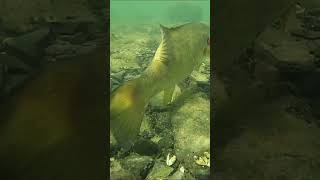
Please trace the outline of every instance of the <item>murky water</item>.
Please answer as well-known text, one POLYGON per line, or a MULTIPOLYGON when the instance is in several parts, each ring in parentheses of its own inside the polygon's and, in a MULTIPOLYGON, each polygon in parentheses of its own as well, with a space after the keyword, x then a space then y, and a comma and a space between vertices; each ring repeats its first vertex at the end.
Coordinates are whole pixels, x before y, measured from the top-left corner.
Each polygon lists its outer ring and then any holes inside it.
POLYGON ((129 24, 162 23, 164 24, 181 22, 180 23, 191 21, 202 21, 209 22, 210 16, 210 0, 191 0, 187 1, 175 0, 154 0, 150 1, 146 0, 136 0, 132 1, 124 0, 111 0, 110 5, 110 12, 111 26, 115 24, 129 24))
POLYGON ((105 76, 106 68, 106 59, 105 50, 99 50, 88 55, 67 59, 47 65, 34 79, 30 81, 12 97, 6 100, 1 107, 0 162, 0 179, 6 179, 6 175, 12 179, 95 179, 103 179, 104 175, 104 150, 106 119, 106 98, 105 93, 107 81, 105 76))

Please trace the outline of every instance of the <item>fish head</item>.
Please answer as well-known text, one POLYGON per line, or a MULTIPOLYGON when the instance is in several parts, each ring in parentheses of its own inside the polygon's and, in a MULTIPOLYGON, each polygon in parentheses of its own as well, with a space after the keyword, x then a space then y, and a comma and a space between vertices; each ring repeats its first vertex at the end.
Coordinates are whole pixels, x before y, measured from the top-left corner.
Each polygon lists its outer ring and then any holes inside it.
POLYGON ((180 35, 182 35, 185 40, 186 38, 185 44, 189 44, 189 46, 193 51, 193 53, 201 59, 210 57, 210 26, 204 23, 200 22, 192 22, 187 24, 186 24, 180 28, 181 32, 177 31, 180 35))

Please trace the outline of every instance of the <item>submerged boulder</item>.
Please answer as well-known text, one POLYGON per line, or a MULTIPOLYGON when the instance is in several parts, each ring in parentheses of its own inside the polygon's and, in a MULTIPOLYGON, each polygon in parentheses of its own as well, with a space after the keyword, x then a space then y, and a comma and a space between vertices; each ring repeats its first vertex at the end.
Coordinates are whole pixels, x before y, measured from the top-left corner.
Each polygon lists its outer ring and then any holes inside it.
POLYGON ((138 179, 144 179, 147 175, 148 171, 152 168, 153 164, 153 160, 151 157, 147 156, 141 156, 137 154, 132 154, 128 156, 121 162, 123 168, 129 171, 138 179))
POLYGON ((146 180, 163 179, 167 179, 169 176, 174 170, 175 169, 171 167, 166 165, 165 162, 163 162, 159 160, 157 160, 154 165, 152 169, 146 178, 146 180))
POLYGON ((197 164, 194 158, 195 155, 201 154, 204 152, 210 152, 210 103, 209 99, 203 98, 202 93, 198 93, 193 96, 188 98, 180 107, 178 107, 173 115, 171 120, 173 128, 174 134, 175 143, 174 148, 178 159, 184 162, 184 166, 193 174, 197 176, 202 177, 205 173, 207 179, 210 173, 210 169, 206 166, 201 166, 197 164))
POLYGON ((110 180, 116 180, 131 179, 133 180, 138 179, 134 177, 130 172, 130 171, 124 169, 121 165, 119 161, 114 158, 111 158, 110 161, 110 180))
POLYGON ((44 28, 39 29, 25 34, 17 37, 7 38, 3 40, 3 43, 7 52, 10 54, 14 54, 16 56, 21 57, 22 60, 27 64, 35 64, 39 63, 40 59, 44 54, 44 49, 47 45, 48 43, 48 38, 50 33, 50 29, 48 27, 44 27, 44 28))

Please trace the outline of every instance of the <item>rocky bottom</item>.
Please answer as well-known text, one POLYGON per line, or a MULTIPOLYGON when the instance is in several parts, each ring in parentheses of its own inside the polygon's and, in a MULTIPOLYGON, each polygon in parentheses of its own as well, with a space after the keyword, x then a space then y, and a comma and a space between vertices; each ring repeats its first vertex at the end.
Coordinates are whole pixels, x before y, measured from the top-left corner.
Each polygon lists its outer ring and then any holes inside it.
MULTIPOLYGON (((161 93, 153 98, 150 103, 145 114, 140 131, 139 138, 130 151, 125 152, 118 148, 111 138, 110 179, 147 179, 151 180, 160 179, 172 179, 176 180, 183 179, 208 179, 210 174, 210 111, 209 88, 209 60, 204 60, 200 70, 196 71, 176 88, 175 95, 173 103, 167 106, 161 106, 162 98, 161 93)), ((154 25, 128 26, 120 25, 111 27, 111 84, 110 89, 113 90, 124 82, 131 79, 138 77, 152 59, 161 38, 160 30, 158 25, 154 25)))
POLYGON ((228 74, 225 80, 221 80, 227 90, 228 98, 217 113, 217 120, 214 125, 215 159, 213 179, 222 180, 315 180, 320 178, 320 145, 319 141, 320 135, 319 97, 320 83, 318 56, 320 51, 319 21, 320 9, 310 9, 299 15, 296 28, 287 33, 282 32, 275 27, 269 27, 258 37, 253 46, 248 48, 244 55, 235 62, 234 71, 228 74), (241 86, 234 82, 242 82, 241 86))

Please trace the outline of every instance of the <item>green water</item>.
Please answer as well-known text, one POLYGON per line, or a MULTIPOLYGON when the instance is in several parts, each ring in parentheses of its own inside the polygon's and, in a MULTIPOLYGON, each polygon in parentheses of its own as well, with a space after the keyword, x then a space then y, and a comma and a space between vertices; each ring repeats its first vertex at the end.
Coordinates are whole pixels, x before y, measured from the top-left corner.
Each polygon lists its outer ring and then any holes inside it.
POLYGON ((209 23, 210 21, 210 0, 164 0, 160 1, 154 0, 135 1, 119 0, 111 0, 110 5, 110 22, 111 26, 117 24, 149 24, 160 23, 164 24, 181 23, 193 21, 203 21, 209 23))
MULTIPOLYGON (((163 106, 163 94, 160 93, 151 99, 148 103, 147 109, 142 111, 144 114, 143 120, 134 114, 141 114, 132 112, 142 109, 136 107, 141 105, 140 100, 140 91, 145 88, 138 84, 134 91, 122 91, 126 87, 125 82, 135 79, 141 75, 145 69, 150 64, 161 41, 161 34, 159 24, 170 27, 190 22, 203 22, 209 25, 210 17, 210 0, 200 1, 131 1, 111 0, 110 8, 110 65, 111 89, 115 89, 122 85, 120 91, 114 90, 111 99, 112 105, 116 98, 112 98, 123 92, 122 98, 133 104, 124 110, 118 111, 117 107, 111 109, 111 118, 110 123, 121 124, 121 126, 115 125, 111 130, 110 138, 111 150, 111 157, 115 160, 110 163, 110 179, 134 179, 133 175, 139 179, 168 179, 166 173, 167 169, 146 169, 144 174, 136 174, 131 170, 131 166, 138 167, 140 166, 138 162, 135 164, 130 163, 122 167, 127 171, 117 170, 117 162, 126 162, 135 153, 149 157, 154 162, 161 166, 168 166, 163 162, 158 162, 159 157, 166 159, 166 155, 153 150, 161 147, 160 140, 165 144, 172 144, 172 147, 167 146, 161 149, 164 152, 170 152, 174 147, 174 151, 179 152, 176 155, 183 165, 189 172, 184 179, 190 179, 187 175, 199 177, 203 170, 206 177, 210 174, 208 168, 198 169, 191 153, 210 152, 210 120, 210 102, 206 95, 210 93, 202 91, 197 85, 193 86, 188 84, 181 91, 180 87, 175 90, 172 106, 163 106), (130 137, 132 141, 136 141, 130 154, 124 156, 117 156, 123 152, 117 149, 116 138, 112 137, 112 133, 117 132, 125 137, 127 133, 130 126, 140 126, 139 133, 139 138, 134 139, 130 137), (196 145, 186 143, 185 139, 195 139, 202 143, 196 145), (144 137, 144 134, 150 134, 152 137, 144 137), (159 109, 168 109, 161 113, 159 109), (159 142, 153 142, 154 139, 160 139, 159 142), (151 146, 143 142, 151 142, 151 146), (182 114, 188 114, 184 116, 179 116, 182 114), (115 112, 120 113, 115 116, 115 112)), ((194 77, 209 87, 209 59, 203 59, 202 71, 197 71, 194 77)), ((186 30, 184 31, 178 31, 181 38, 187 38, 188 43, 194 43, 192 38, 201 33, 186 30)), ((187 55, 185 51, 178 48, 172 48, 175 53, 187 55)), ((180 59, 171 61, 171 62, 180 61, 182 66, 189 66, 187 61, 180 59)), ((170 41, 168 47, 173 47, 178 44, 174 38, 174 41, 170 41)), ((164 75, 156 73, 145 74, 145 77, 164 75)), ((163 66, 159 66, 159 72, 167 72, 166 70, 162 71, 163 66)), ((158 87, 157 83, 150 83, 150 86, 158 87)), ((173 175, 169 178, 176 179, 173 175)), ((178 74, 184 71, 176 71, 178 74)), ((170 58, 165 62, 170 62, 170 58)), ((135 132, 130 134, 136 135, 135 132)), ((171 67, 170 70, 175 71, 171 67)), ((197 49, 201 52, 202 49, 197 49)))

